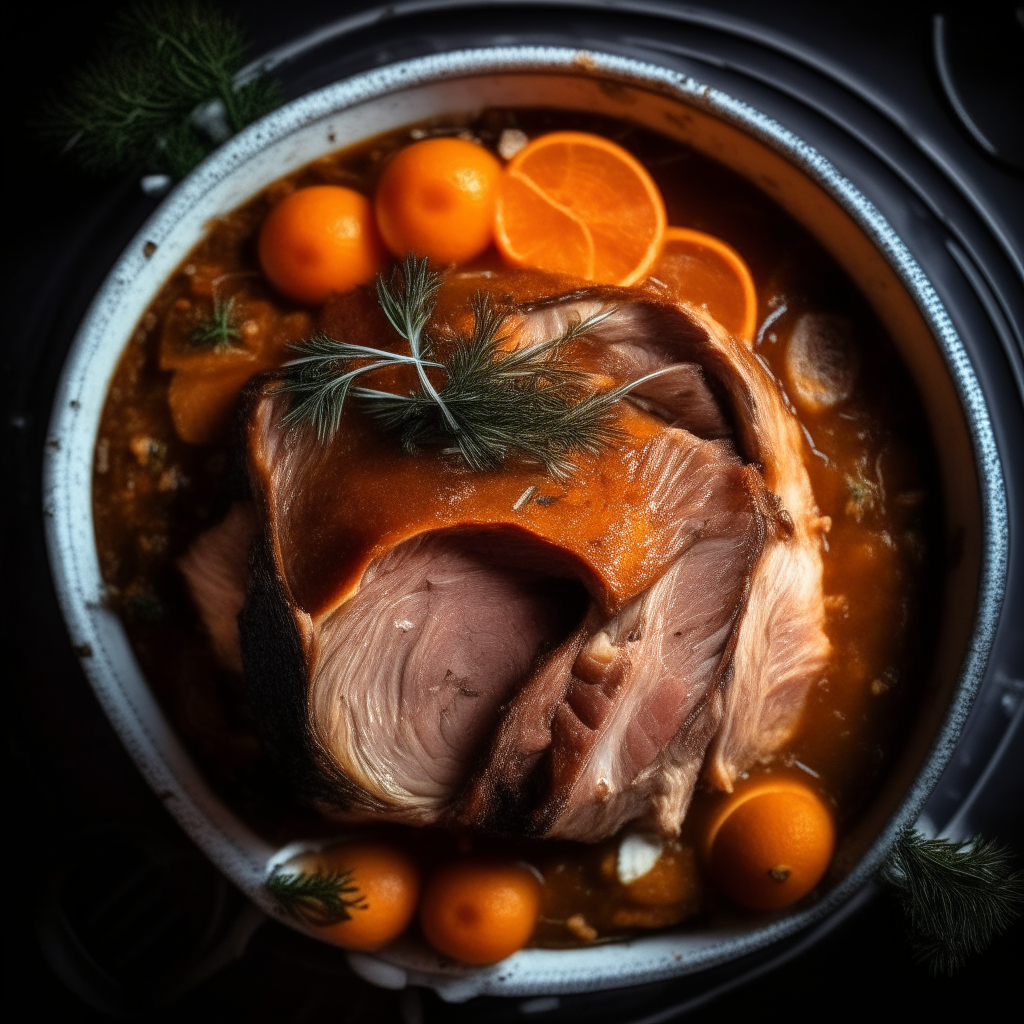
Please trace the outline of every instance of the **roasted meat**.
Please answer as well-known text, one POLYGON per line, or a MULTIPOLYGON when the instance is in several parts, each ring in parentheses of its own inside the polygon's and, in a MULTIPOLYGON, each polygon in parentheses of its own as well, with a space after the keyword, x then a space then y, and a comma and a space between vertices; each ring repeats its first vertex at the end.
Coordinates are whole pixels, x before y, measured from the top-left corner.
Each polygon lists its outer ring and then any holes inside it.
MULTIPOLYGON (((807 692, 829 653, 823 625, 821 534, 829 525, 817 513, 804 464, 805 442, 774 381, 747 348, 697 311, 640 289, 587 288, 535 274, 459 274, 448 277, 432 325, 440 340, 467 327, 468 297, 479 287, 512 311, 507 346, 524 346, 552 336, 573 319, 613 312, 571 348, 571 359, 608 387, 669 367, 615 406, 620 441, 595 456, 579 456, 575 474, 561 482, 537 465, 512 460, 499 471, 475 472, 441 450, 406 454, 355 405, 347 406, 339 433, 323 444, 310 429, 281 423, 289 405, 271 375, 252 384, 246 408, 245 445, 252 500, 195 544, 182 566, 224 662, 240 658, 264 744, 301 795, 335 818, 450 824, 504 833, 599 841, 629 822, 668 834, 677 833, 699 779, 728 790, 737 774, 776 749, 792 734, 807 692), (224 620, 241 604, 239 652, 224 620), (246 574, 239 559, 254 534, 246 574)), ((396 344, 371 292, 361 289, 331 301, 323 314, 326 333, 379 348, 396 344)), ((401 369, 380 371, 379 387, 404 387, 401 369)))

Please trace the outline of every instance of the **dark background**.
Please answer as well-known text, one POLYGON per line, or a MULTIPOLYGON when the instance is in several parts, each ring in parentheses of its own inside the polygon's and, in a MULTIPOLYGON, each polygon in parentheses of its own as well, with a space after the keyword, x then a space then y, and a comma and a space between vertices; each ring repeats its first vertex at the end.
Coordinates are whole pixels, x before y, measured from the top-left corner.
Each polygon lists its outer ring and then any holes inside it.
MULTIPOLYGON (((430 995, 411 996, 375 990, 348 973, 337 953, 270 921, 258 928, 243 955, 196 985, 195 969, 217 949, 229 960, 242 902, 208 865, 146 787, 100 711, 77 665, 54 601, 42 540, 39 465, 51 395, 64 351, 90 298, 113 261, 157 201, 143 198, 136 179, 94 182, 40 152, 24 122, 40 98, 89 51, 119 3, 22 6, 6 34, 6 154, 3 359, 5 492, 3 591, 9 670, 4 671, 8 860, 4 922, 7 1019, 92 1022, 119 1015, 166 1022, 215 1020, 378 1022, 501 1019, 506 1013, 498 1003, 449 1008, 430 995), (106 988, 68 952, 67 922, 103 944, 106 988), (93 1005, 68 988, 68 978, 93 1005)), ((689 1021, 760 1015, 768 1008, 791 1016, 904 1014, 945 1019, 1017 1001, 1024 937, 1021 922, 954 978, 933 978, 913 963, 904 944, 900 915, 884 894, 871 894, 836 930, 780 966, 690 1011, 689 1021)), ((756 18, 870 70, 889 64, 919 88, 938 90, 928 50, 934 4, 842 5, 724 2, 703 7, 756 18)), ((294 1, 235 5, 253 38, 256 54, 361 5, 294 1)), ((573 1019, 632 1021, 694 999, 703 986, 728 985, 725 974, 699 984, 666 985, 581 1006, 573 1019)), ((987 831, 1023 851, 1020 737, 985 817, 987 831)))

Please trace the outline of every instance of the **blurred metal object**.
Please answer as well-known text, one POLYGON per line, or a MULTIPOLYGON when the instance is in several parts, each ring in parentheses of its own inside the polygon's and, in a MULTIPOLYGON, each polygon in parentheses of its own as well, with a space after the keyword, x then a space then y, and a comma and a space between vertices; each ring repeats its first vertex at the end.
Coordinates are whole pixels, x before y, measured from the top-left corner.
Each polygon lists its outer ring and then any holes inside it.
POLYGON ((934 14, 932 40, 935 67, 946 98, 961 125, 977 146, 988 156, 1017 170, 1024 170, 1024 5, 993 4, 976 10, 934 14))

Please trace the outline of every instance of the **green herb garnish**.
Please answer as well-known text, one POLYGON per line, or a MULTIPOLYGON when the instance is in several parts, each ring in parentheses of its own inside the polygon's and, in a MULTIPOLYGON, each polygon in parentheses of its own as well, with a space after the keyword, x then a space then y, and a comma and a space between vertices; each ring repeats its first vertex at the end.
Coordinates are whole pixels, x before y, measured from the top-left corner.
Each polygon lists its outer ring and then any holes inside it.
POLYGON ((139 625, 156 625, 164 619, 165 613, 164 605, 155 592, 145 585, 134 584, 127 589, 120 602, 122 612, 129 622, 139 625))
POLYGON ((1024 876, 1014 868, 1010 853, 997 843, 980 838, 965 843, 942 839, 928 839, 910 827, 901 832, 881 877, 893 886, 906 914, 910 944, 916 960, 934 973, 954 974, 970 955, 982 952, 996 936, 1007 930, 1024 908, 1024 876))
POLYGON ((274 872, 266 882, 266 887, 283 912, 296 919, 318 926, 326 926, 349 920, 353 909, 367 909, 366 898, 352 881, 352 872, 303 872, 293 873, 278 870, 274 872))
POLYGON ((181 178, 225 138, 281 104, 280 88, 275 81, 262 74, 241 85, 235 81, 244 61, 247 40, 237 20, 198 0, 175 0, 171 2, 139 2, 119 14, 102 49, 69 82, 67 88, 44 107, 36 128, 43 138, 89 173, 103 175, 141 170, 159 170, 181 178))
POLYGON ((338 430, 346 398, 351 392, 384 430, 396 436, 405 451, 414 454, 433 446, 460 457, 474 470, 496 470, 512 455, 541 464, 556 477, 565 478, 574 470, 573 452, 595 454, 622 435, 612 417, 612 406, 641 383, 665 371, 658 371, 630 384, 599 393, 587 387, 592 375, 559 361, 562 350, 603 322, 615 309, 570 323, 560 335, 525 348, 509 350, 503 347, 508 311, 495 310, 488 295, 479 292, 473 301, 474 325, 472 335, 453 338, 445 355, 434 360, 434 342, 426 331, 441 276, 428 270, 427 261, 408 256, 400 273, 396 268, 389 281, 377 275, 378 299, 392 327, 409 344, 410 354, 399 354, 341 342, 321 334, 293 347, 300 357, 285 365, 279 390, 291 396, 291 405, 283 420, 286 425, 309 424, 324 443, 338 430), (403 363, 415 365, 419 388, 404 395, 353 385, 355 377, 375 369, 403 363), (427 376, 428 367, 443 371, 448 381, 438 389, 427 376), (353 360, 373 360, 353 367, 353 360))
POLYGON ((380 274, 377 278, 378 295, 385 313, 399 334, 409 342, 411 353, 408 355, 337 341, 321 333, 297 345, 290 346, 300 356, 286 364, 278 390, 293 396, 291 406, 283 421, 286 426, 308 424, 314 428, 321 443, 329 441, 338 430, 345 400, 356 377, 372 370, 405 363, 416 366, 420 382, 436 394, 425 373, 425 367, 443 368, 443 364, 429 360, 433 344, 423 330, 433 308, 433 300, 440 283, 439 275, 428 272, 426 259, 418 261, 412 255, 405 261, 404 288, 391 290, 380 274), (353 367, 352 360, 368 359, 372 362, 353 367))
POLYGON ((234 347, 232 343, 240 334, 233 321, 234 296, 227 300, 215 299, 211 316, 198 325, 192 335, 192 343, 198 347, 222 350, 234 347))

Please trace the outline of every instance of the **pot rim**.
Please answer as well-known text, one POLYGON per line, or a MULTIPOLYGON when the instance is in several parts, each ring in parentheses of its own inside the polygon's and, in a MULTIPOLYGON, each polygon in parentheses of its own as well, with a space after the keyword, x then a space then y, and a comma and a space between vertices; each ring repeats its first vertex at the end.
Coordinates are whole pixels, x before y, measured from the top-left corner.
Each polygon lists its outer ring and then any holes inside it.
POLYGON ((341 110, 417 86, 489 74, 551 73, 603 78, 668 96, 732 125, 779 153, 839 204, 878 249, 914 301, 929 328, 957 392, 969 434, 978 477, 982 529, 980 570, 974 623, 949 706, 914 779, 895 812, 848 875, 815 904, 754 927, 739 926, 700 946, 684 930, 575 951, 526 950, 489 969, 454 968, 399 948, 373 956, 349 954, 351 965, 367 979, 392 988, 409 983, 429 985, 449 1000, 479 995, 542 995, 640 983, 702 970, 762 949, 825 918, 850 899, 877 872, 901 828, 912 825, 949 760, 981 680, 996 628, 1006 580, 1008 525, 1002 471, 982 391, 966 351, 936 291, 904 243, 875 206, 818 151, 770 117, 719 90, 659 65, 603 52, 551 46, 498 46, 458 50, 397 62, 345 79, 292 101, 230 139, 177 186, 148 219, 110 271, 76 333, 57 386, 44 455, 43 496, 47 546, 57 596, 73 643, 97 698, 141 772, 182 826, 222 871, 268 913, 276 912, 262 885, 272 867, 296 851, 296 844, 277 851, 248 828, 213 794, 149 692, 117 617, 98 600, 93 578, 98 576, 91 510, 92 450, 97 422, 90 423, 82 399, 95 384, 88 367, 101 346, 109 347, 106 325, 148 260, 147 245, 159 244, 208 191, 273 142, 341 110), (624 967, 623 947, 642 952, 648 966, 624 967), (115 670, 118 658, 135 667, 132 679, 115 670))

